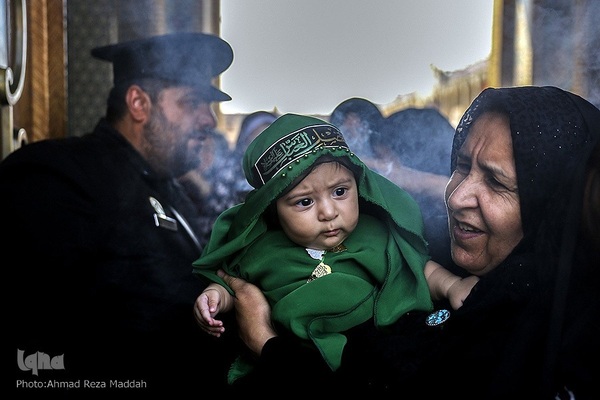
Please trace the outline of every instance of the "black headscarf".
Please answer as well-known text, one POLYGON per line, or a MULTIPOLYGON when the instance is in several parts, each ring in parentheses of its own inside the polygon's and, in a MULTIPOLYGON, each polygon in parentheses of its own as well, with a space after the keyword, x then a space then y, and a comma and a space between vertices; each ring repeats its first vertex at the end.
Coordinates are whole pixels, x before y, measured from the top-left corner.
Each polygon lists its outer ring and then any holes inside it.
MULTIPOLYGON (((509 115, 520 202, 524 237, 504 262, 482 278, 457 314, 475 330, 496 323, 499 330, 505 329, 506 336, 495 343, 498 347, 490 388, 496 395, 521 387, 528 393, 550 395, 566 385, 570 389, 580 383, 583 359, 573 353, 573 346, 581 347, 580 339, 589 337, 573 332, 572 323, 583 329, 598 329, 599 308, 585 305, 583 299, 598 304, 598 269, 590 264, 599 262, 583 257, 579 235, 586 165, 600 134, 600 110, 580 97, 555 87, 528 87, 485 89, 473 102, 463 116, 456 130, 452 151, 452 171, 456 165, 458 151, 465 141, 475 120, 488 111, 497 111, 509 115)), ((588 344, 598 350, 598 338, 588 344)))

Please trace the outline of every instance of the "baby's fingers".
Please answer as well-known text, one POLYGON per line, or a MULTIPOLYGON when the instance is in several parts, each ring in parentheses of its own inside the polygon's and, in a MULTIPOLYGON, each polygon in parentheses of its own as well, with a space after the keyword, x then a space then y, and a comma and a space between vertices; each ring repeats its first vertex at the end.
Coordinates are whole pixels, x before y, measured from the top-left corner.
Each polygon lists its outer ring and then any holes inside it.
POLYGON ((216 337, 220 337, 222 333, 224 333, 225 329, 223 325, 222 321, 216 320, 212 320, 217 324, 215 325, 201 325, 201 328, 207 333, 211 335, 216 337))

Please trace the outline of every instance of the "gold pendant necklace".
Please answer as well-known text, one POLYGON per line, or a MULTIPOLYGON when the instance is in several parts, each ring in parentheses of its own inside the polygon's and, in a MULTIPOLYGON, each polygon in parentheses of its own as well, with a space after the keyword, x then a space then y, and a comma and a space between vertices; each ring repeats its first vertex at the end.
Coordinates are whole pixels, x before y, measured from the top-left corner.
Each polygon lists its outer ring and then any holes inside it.
POLYGON ((332 271, 330 266, 324 263, 324 257, 327 252, 332 252, 336 253, 341 252, 346 250, 346 248, 343 244, 339 244, 333 248, 326 250, 321 250, 305 248, 310 257, 316 260, 321 261, 319 263, 313 271, 307 281, 307 283, 312 281, 323 276, 330 274, 332 271))
POLYGON ((311 274, 307 281, 307 283, 312 281, 323 276, 327 275, 331 273, 331 268, 328 264, 327 266, 322 260, 316 267, 311 274))

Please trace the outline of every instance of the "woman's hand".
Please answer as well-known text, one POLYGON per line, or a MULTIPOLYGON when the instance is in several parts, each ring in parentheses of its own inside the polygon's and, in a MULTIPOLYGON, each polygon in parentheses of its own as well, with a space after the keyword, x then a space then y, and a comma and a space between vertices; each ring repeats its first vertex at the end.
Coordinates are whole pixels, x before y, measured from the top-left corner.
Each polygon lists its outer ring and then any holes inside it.
POLYGON ((260 356, 264 345, 270 339, 278 335, 277 334, 271 324, 271 309, 262 291, 256 286, 240 278, 234 277, 227 274, 223 271, 219 269, 218 274, 235 293, 234 304, 240 337, 246 345, 256 356, 260 356))

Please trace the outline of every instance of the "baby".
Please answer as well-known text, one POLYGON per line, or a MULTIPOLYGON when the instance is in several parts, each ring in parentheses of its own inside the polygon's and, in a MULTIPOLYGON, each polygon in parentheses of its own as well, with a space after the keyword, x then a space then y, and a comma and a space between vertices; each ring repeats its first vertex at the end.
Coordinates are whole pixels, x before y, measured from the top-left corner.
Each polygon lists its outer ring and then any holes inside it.
MULTIPOLYGON (((234 294, 215 272, 221 268, 230 275, 238 276, 260 287, 271 305, 273 321, 279 329, 292 333, 318 350, 333 371, 340 367, 345 341, 344 331, 370 320, 378 327, 389 326, 410 310, 431 310, 433 298, 448 297, 455 308, 459 307, 476 282, 476 278, 459 279, 431 260, 423 236, 423 221, 417 204, 404 190, 368 168, 348 147, 341 133, 335 126, 316 118, 287 113, 277 119, 250 144, 244 156, 244 174, 254 190, 248 194, 245 202, 226 211, 217 219, 209 243, 198 260, 194 262, 194 272, 212 282, 196 300, 196 318, 205 331, 218 337, 224 332, 223 322, 215 316, 232 308, 234 294)), ((230 371, 230 382, 248 366, 248 362, 239 364, 230 371)))

